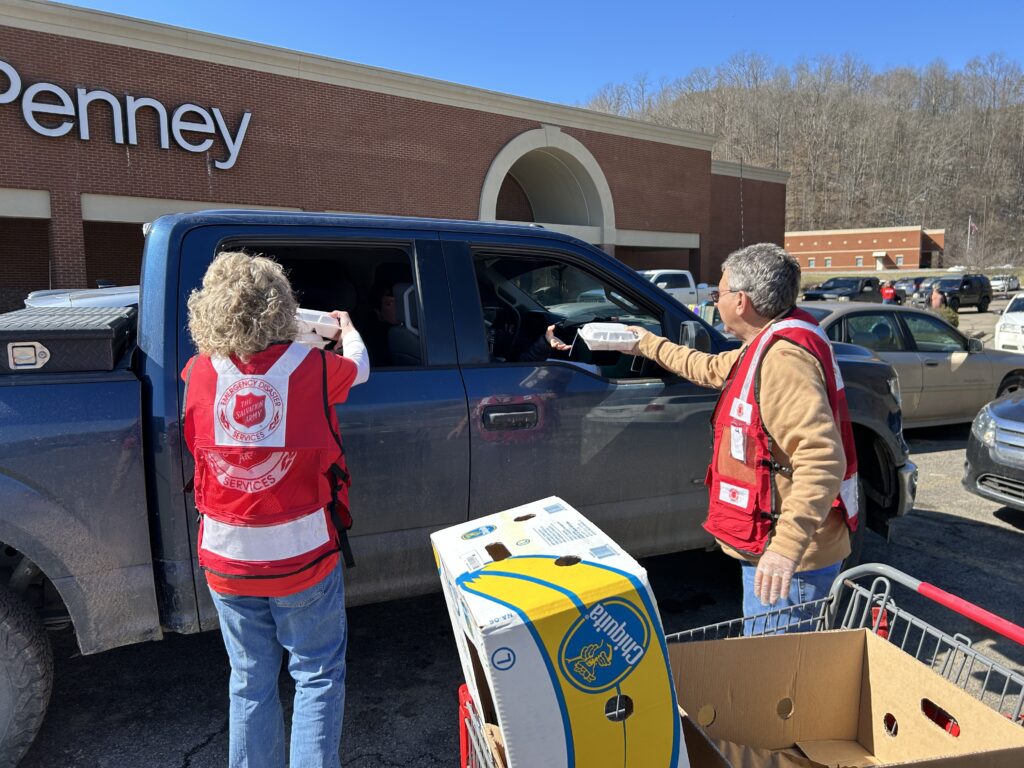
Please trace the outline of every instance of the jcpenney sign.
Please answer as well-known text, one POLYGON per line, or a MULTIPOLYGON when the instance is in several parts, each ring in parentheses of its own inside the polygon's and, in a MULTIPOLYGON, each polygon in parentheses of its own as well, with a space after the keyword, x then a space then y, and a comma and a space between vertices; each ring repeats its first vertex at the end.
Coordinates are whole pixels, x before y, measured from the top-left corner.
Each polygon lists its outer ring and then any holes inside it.
POLYGON ((89 109, 94 102, 104 102, 111 111, 115 144, 138 145, 137 116, 142 109, 152 110, 158 122, 160 148, 169 150, 171 138, 181 149, 195 153, 204 153, 213 148, 219 138, 223 145, 225 157, 214 162, 216 168, 224 170, 232 168, 236 162, 251 119, 251 112, 245 111, 237 128, 232 130, 228 125, 221 110, 215 107, 209 110, 191 103, 181 104, 169 115, 165 105, 154 98, 125 95, 123 104, 114 94, 104 90, 76 89, 74 100, 68 91, 52 83, 39 82, 24 88, 20 75, 11 65, 0 59, 0 105, 15 103, 20 97, 22 115, 29 128, 45 137, 61 137, 73 130, 77 124, 79 138, 84 141, 90 140, 89 109))

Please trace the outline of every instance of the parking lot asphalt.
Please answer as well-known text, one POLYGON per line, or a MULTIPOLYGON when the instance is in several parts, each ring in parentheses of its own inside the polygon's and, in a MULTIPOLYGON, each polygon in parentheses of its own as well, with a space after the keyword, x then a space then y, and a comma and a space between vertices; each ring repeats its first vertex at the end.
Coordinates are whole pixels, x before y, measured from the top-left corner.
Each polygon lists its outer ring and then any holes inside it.
MULTIPOLYGON (((22 764, 26 768, 220 768, 227 763, 227 660, 218 633, 181 636, 86 657, 79 655, 70 632, 55 634, 56 676, 51 707, 38 740, 22 764)), ((461 672, 443 599, 434 595, 351 609, 348 692, 341 762, 348 768, 455 766, 458 759, 456 698, 461 672)), ((887 563, 963 597, 1020 624, 1024 624, 1024 514, 967 493, 960 484, 969 425, 909 431, 906 436, 921 475, 915 511, 895 524, 890 542, 870 533, 865 544, 864 561, 887 563)), ((738 617, 740 609, 739 570, 735 562, 716 552, 690 552, 644 559, 668 633, 738 617)), ((975 647, 1024 675, 1024 650, 914 596, 900 597, 903 605, 937 627, 972 637, 975 647)), ((960 328, 968 333, 992 331, 996 314, 963 310, 960 328)), ((283 702, 291 698, 291 683, 283 673, 281 684, 283 702)))

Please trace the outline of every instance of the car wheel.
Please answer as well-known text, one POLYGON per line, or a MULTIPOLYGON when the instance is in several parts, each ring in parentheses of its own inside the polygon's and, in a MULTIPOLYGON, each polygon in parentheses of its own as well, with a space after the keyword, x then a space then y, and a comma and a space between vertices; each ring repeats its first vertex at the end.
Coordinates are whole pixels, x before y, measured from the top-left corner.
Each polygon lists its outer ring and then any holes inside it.
POLYGON ((28 749, 42 723, 50 697, 53 677, 53 655, 46 632, 35 613, 15 594, 0 586, 0 768, 14 768, 28 749))
POLYGON ((1004 379, 997 392, 996 398, 1024 389, 1024 374, 1011 374, 1004 379))
POLYGON ((955 297, 948 300, 948 305, 951 310, 955 312, 959 312, 960 302, 958 298, 955 297))
POLYGON ((987 312, 991 300, 987 297, 983 297, 980 301, 977 307, 978 312, 981 313, 987 312))

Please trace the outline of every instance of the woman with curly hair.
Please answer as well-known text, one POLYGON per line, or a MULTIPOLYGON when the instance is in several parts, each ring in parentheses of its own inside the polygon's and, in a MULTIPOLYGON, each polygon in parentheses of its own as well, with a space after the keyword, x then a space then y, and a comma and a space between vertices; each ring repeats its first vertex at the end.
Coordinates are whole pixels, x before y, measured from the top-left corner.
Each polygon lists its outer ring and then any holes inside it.
POLYGON ((340 553, 350 560, 345 529, 351 524, 348 507, 348 478, 334 405, 344 403, 351 387, 368 380, 369 364, 364 344, 346 312, 333 311, 344 356, 295 343, 297 302, 282 267, 271 259, 233 251, 217 255, 188 301, 189 329, 198 351, 185 367, 185 442, 195 458, 195 501, 200 517, 198 553, 218 615, 232 671, 229 686, 229 766, 281 768, 285 765, 285 729, 277 685, 283 654, 295 683, 290 752, 291 766, 338 766, 345 693, 347 630, 340 553))

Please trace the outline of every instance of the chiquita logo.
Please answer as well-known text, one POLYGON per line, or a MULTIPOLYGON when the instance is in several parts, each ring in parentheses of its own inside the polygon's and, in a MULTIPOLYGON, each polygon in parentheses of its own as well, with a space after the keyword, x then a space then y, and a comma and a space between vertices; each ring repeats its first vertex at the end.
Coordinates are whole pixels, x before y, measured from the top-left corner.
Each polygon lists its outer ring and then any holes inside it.
POLYGON ((622 598, 611 598, 597 603, 573 623, 562 642, 559 651, 559 664, 563 676, 579 689, 589 693, 599 693, 615 686, 628 676, 641 661, 649 645, 651 634, 650 624, 642 611, 622 598))

